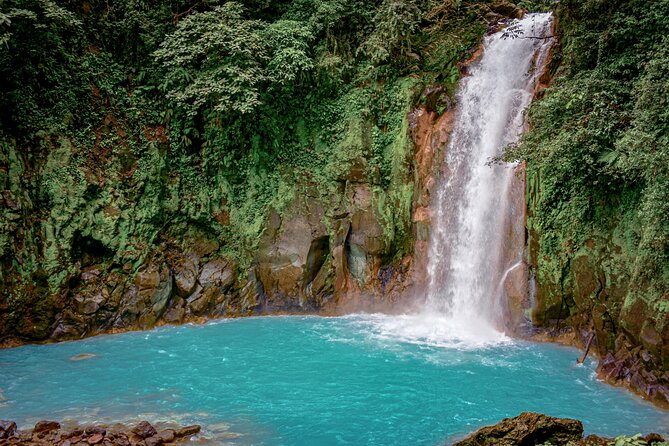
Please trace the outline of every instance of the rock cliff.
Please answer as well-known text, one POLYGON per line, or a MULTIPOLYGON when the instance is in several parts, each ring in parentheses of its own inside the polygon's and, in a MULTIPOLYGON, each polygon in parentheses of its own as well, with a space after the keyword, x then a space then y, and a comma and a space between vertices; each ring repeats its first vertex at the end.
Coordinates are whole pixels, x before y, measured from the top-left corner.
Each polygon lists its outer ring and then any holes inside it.
POLYGON ((667 90, 657 76, 669 66, 664 48, 637 43, 653 41, 668 24, 659 12, 668 6, 660 4, 637 8, 621 0, 615 7, 586 2, 582 4, 563 4, 557 11, 556 46, 555 55, 530 113, 531 129, 519 150, 527 163, 526 201, 528 251, 536 289, 532 320, 553 338, 568 336, 571 343, 595 352, 600 359, 599 376, 613 383, 626 386, 645 397, 665 405, 669 402, 669 316, 667 312, 669 299, 667 249, 669 238, 666 223, 666 139, 659 136, 666 127, 666 117, 652 105, 667 100, 667 90), (617 38, 604 44, 595 55, 587 48, 627 17, 634 16, 649 27, 626 27, 625 45, 617 38), (619 64, 623 60, 638 60, 638 70, 627 71, 619 64), (598 90, 591 97, 582 92, 598 90))
MULTIPOLYGON (((61 176, 58 193, 63 196, 63 206, 45 213, 35 208, 30 196, 31 187, 21 175, 43 175, 50 162, 36 172, 22 153, 12 150, 3 170, 17 176, 5 175, 5 197, 14 196, 6 249, 4 273, 0 325, 5 341, 77 338, 102 332, 132 329, 145 329, 161 324, 176 324, 203 318, 278 313, 312 313, 337 314, 360 310, 388 309, 415 297, 410 291, 415 283, 422 281, 429 228, 429 201, 453 119, 452 109, 439 114, 425 106, 420 106, 406 116, 406 148, 403 175, 395 179, 399 185, 382 188, 360 166, 365 160, 354 161, 351 169, 340 177, 335 194, 323 195, 312 185, 298 179, 297 192, 290 195, 281 213, 271 207, 262 224, 263 229, 248 267, 242 268, 227 252, 214 228, 199 225, 170 227, 169 216, 161 210, 145 218, 146 201, 155 201, 169 190, 148 191, 137 185, 124 195, 112 178, 122 181, 122 172, 85 165, 78 170, 68 164, 78 151, 66 144, 48 155, 74 171, 74 176, 61 176), (53 265, 40 266, 29 276, 21 275, 22 252, 30 252, 23 243, 36 243, 47 258, 30 261, 54 261, 53 265), (384 200, 396 200, 390 205, 403 212, 406 234, 388 233, 388 215, 384 215, 384 200), (63 277, 54 289, 48 270, 63 277), (27 228, 37 234, 33 240, 26 236, 27 228), (404 196, 393 195, 393 187, 401 189, 404 196), (401 256, 403 242, 412 248, 401 256), (133 257, 141 249, 146 257, 133 257), (153 239, 153 244, 136 247, 153 239)), ((432 102, 448 101, 444 90, 427 91, 432 102)), ((225 219, 212 215, 213 227, 225 226, 225 219)))

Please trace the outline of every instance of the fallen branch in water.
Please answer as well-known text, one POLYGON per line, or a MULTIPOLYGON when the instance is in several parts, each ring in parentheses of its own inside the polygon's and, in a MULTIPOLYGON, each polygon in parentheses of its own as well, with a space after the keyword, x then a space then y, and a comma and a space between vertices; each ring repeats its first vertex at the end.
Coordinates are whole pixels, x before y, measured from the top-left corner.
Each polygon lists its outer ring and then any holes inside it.
POLYGON ((586 359, 590 349, 592 343, 595 337, 595 330, 591 331, 591 332, 587 341, 585 351, 582 357, 578 360, 577 359, 577 364, 582 364, 585 360, 586 359))

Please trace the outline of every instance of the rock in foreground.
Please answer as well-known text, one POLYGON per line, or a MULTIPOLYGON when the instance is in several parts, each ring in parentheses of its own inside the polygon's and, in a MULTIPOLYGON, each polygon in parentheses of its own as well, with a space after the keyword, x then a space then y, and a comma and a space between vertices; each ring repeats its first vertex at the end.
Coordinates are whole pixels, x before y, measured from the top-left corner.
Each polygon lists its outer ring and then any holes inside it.
MULTIPOLYGON (((550 417, 546 415, 532 412, 523 412, 517 417, 504 419, 499 423, 493 426, 483 427, 463 440, 453 443, 452 446, 536 446, 540 445, 563 446, 608 446, 613 443, 611 439, 604 438, 593 435, 583 438, 583 426, 580 421, 571 419, 550 417)), ((662 437, 656 434, 651 434, 639 439, 644 442, 637 444, 651 445, 665 441, 662 437)))
POLYGON ((103 426, 89 426, 84 428, 62 429, 59 423, 52 421, 39 421, 33 430, 21 431, 17 430, 15 423, 8 421, 0 421, 0 445, 79 446, 85 446, 101 444, 107 446, 151 446, 175 444, 190 441, 192 437, 200 432, 200 425, 186 426, 175 429, 166 429, 159 431, 147 421, 143 421, 133 427, 122 427, 118 429, 108 429, 103 426))
POLYGON ((462 441, 456 442, 452 446, 524 446, 537 445, 549 442, 554 445, 562 445, 572 441, 577 441, 581 439, 583 434, 583 424, 577 420, 556 418, 533 412, 525 412, 514 418, 506 418, 496 425, 484 427, 462 441))

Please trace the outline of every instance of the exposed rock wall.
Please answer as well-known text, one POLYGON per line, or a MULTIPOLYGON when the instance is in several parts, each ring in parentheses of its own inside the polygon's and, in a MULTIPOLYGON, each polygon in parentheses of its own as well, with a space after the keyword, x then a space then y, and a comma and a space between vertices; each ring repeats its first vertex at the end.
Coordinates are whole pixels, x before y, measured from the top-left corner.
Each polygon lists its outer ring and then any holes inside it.
MULTIPOLYGON (((531 321, 551 340, 560 340, 594 352, 600 359, 599 376, 613 384, 627 387, 644 397, 664 406, 669 404, 669 317, 666 310, 669 297, 650 284, 639 270, 638 261, 642 253, 635 239, 639 224, 636 210, 621 206, 602 209, 600 218, 608 223, 608 228, 590 229, 590 238, 579 244, 570 239, 559 239, 559 235, 542 233, 537 214, 542 198, 542 189, 545 185, 540 171, 530 166, 526 170, 526 243, 532 276, 531 281, 533 302, 531 321), (547 254, 548 249, 540 243, 542 238, 563 247, 562 252, 547 254)), ((554 63, 547 66, 534 95, 540 101, 560 66, 554 63)), ((560 35, 559 23, 556 18, 553 35, 560 35)))
MULTIPOLYGON (((0 338, 7 344, 32 340, 77 338, 102 332, 148 328, 162 324, 176 324, 201 318, 276 313, 314 313, 339 314, 352 311, 385 309, 412 300, 424 280, 429 224, 429 201, 454 118, 446 92, 439 88, 426 92, 430 102, 407 115, 408 168, 393 187, 409 193, 409 206, 406 224, 415 253, 398 257, 397 234, 389 235, 380 200, 399 200, 379 184, 355 162, 338 184, 336 194, 324 195, 314 186, 299 180, 297 190, 281 213, 270 209, 250 267, 244 270, 227 255, 215 228, 225 226, 227 215, 211 214, 211 225, 195 224, 185 230, 180 222, 170 229, 169 216, 149 204, 174 193, 167 182, 159 191, 138 191, 131 183, 124 193, 105 175, 119 170, 92 165, 63 180, 73 183, 59 193, 67 202, 60 203, 70 214, 48 220, 60 226, 41 227, 31 200, 34 185, 20 178, 20 174, 37 175, 30 170, 32 161, 19 156, 3 164, 3 199, 7 209, 7 252, 17 253, 14 259, 5 255, 0 300, 0 338), (54 291, 45 267, 29 277, 22 277, 11 263, 27 261, 21 258, 22 243, 42 244, 32 252, 44 252, 47 258, 28 261, 53 261, 65 277, 54 291), (146 254, 122 265, 111 259, 118 250, 140 251, 138 244, 154 240, 152 249, 142 249, 146 254), (440 103, 448 109, 439 116, 431 107, 440 103), (33 239, 24 231, 38 231, 33 239), (79 204, 69 203, 76 196, 79 204)), ((61 158, 73 159, 77 149, 67 145, 60 147, 61 158)), ((146 186, 155 187, 160 181, 147 181, 146 186)))
POLYGON ((657 295, 657 300, 649 301, 642 291, 644 285, 631 280, 635 257, 634 252, 624 239, 625 226, 624 221, 612 228, 610 233, 598 234, 597 238, 590 239, 582 246, 574 246, 566 257, 545 257, 538 242, 539 236, 533 227, 532 207, 538 193, 538 180, 534 174, 528 177, 528 199, 529 211, 528 226, 530 258, 536 272, 536 301, 533 313, 533 323, 556 335, 563 335, 564 330, 571 330, 573 334, 572 343, 585 349, 589 337, 594 335, 592 350, 600 358, 599 375, 612 383, 626 386, 647 398, 664 405, 669 404, 669 375, 666 371, 669 358, 669 340, 668 319, 666 313, 657 309, 657 305, 667 300, 657 295))

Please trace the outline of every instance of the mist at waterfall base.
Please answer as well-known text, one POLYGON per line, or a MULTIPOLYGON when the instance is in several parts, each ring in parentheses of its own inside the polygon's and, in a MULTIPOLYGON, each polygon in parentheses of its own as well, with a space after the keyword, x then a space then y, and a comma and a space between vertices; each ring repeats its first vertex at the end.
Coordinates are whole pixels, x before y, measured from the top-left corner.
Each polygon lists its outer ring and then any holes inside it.
MULTIPOLYGON (((668 430, 669 416, 625 391, 610 387, 596 380, 593 361, 576 366, 577 350, 510 339, 498 330, 504 296, 500 285, 510 270, 522 263, 522 245, 517 250, 504 248, 503 237, 514 218, 506 198, 514 180, 512 166, 487 164, 507 144, 516 141, 524 127, 523 113, 531 99, 537 70, 548 48, 543 39, 502 39, 500 34, 486 38, 484 55, 461 85, 455 129, 447 150, 445 179, 437 191, 430 249, 429 282, 425 306, 406 315, 354 315, 337 318, 287 316, 225 320, 198 326, 163 327, 152 331, 103 336, 53 345, 33 345, 0 351, 0 419, 13 419, 26 429, 40 419, 75 420, 83 424, 97 422, 170 421, 182 424, 198 423, 216 444, 315 446, 340 445, 439 445, 486 425, 527 410, 583 420, 588 432, 609 435, 668 430), (70 360, 81 353, 95 355, 80 361, 70 360)), ((518 24, 524 33, 546 32, 551 22, 548 15, 529 16, 518 24)))
POLYGON ((669 423, 667 415, 628 393, 596 381, 593 362, 579 366, 574 363, 580 354, 576 349, 508 340, 491 347, 453 348, 397 337, 391 325, 399 319, 384 315, 357 315, 337 318, 285 316, 224 320, 200 326, 163 327, 152 331, 110 335, 52 345, 33 345, 0 351, 0 381, 6 401, 0 402, 0 419, 14 419, 27 428, 39 419, 78 420, 82 423, 149 420, 202 424, 208 436, 219 436, 218 444, 316 446, 339 445, 440 445, 479 427, 528 410, 583 420, 588 432, 611 435, 662 430, 669 423), (83 352, 97 355, 87 360, 75 361, 68 359, 83 352))

